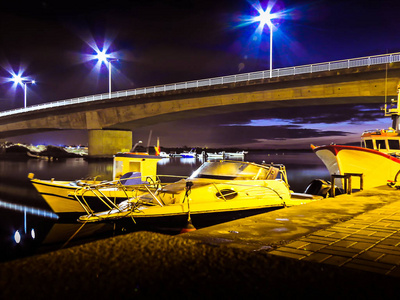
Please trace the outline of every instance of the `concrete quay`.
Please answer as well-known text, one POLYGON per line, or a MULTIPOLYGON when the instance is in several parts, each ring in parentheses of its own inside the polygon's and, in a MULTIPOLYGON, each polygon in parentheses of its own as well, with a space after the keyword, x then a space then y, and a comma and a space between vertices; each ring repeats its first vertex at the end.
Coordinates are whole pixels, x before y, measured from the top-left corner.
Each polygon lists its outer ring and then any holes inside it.
POLYGON ((197 299, 211 298, 238 299, 248 298, 263 299, 273 296, 284 297, 376 298, 380 299, 397 296, 400 291, 400 191, 385 186, 376 189, 340 196, 230 222, 175 236, 170 236, 148 232, 138 232, 106 239, 45 254, 0 264, 0 299, 56 299, 86 298, 109 299, 141 299, 151 297, 197 299))
POLYGON ((201 240, 211 244, 235 247, 249 251, 267 251, 271 255, 335 266, 360 270, 396 277, 400 277, 400 191, 384 186, 376 189, 355 193, 351 195, 346 194, 304 205, 276 211, 269 213, 218 225, 186 234, 181 237, 201 240))

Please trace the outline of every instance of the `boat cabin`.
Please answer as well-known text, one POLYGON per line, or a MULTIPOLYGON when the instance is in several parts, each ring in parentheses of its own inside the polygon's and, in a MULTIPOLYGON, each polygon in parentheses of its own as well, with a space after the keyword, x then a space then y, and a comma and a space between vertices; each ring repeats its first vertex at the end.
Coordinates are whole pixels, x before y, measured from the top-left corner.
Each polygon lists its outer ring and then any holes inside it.
POLYGON ((361 137, 362 143, 362 147, 379 151, 388 154, 396 154, 400 155, 400 136, 399 132, 397 132, 392 128, 385 130, 367 131, 363 133, 361 137))
POLYGON ((123 176, 127 174, 132 173, 136 174, 140 173, 141 178, 145 181, 147 177, 151 177, 154 181, 156 179, 157 171, 157 162, 163 157, 159 156, 151 155, 144 153, 131 153, 118 153, 114 155, 113 168, 113 180, 119 180, 123 176))

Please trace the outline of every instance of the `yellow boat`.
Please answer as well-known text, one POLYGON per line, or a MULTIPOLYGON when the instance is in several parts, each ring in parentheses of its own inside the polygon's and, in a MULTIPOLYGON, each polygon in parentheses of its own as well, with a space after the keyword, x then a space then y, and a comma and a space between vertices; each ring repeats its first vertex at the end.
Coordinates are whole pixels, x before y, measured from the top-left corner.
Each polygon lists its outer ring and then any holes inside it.
POLYGON ((65 181, 36 179, 31 172, 28 176, 36 189, 55 213, 91 212, 91 202, 98 205, 97 208, 107 209, 112 207, 119 202, 129 197, 137 196, 140 193, 147 192, 147 189, 143 189, 143 185, 154 185, 157 180, 157 163, 162 157, 153 155, 149 155, 145 153, 128 152, 126 153, 117 153, 113 159, 113 181, 85 180, 65 181), (99 195, 106 201, 99 202, 98 199, 99 195))
MULTIPOLYGON (((339 145, 332 145, 315 147, 312 144, 311 147, 316 154, 323 162, 331 174, 344 176, 346 174, 362 174, 363 180, 363 188, 368 189, 388 184, 388 182, 396 183, 400 172, 400 126, 399 122, 400 106, 400 86, 398 86, 398 95, 397 100, 392 100, 384 105, 385 116, 390 116, 392 119, 392 127, 383 130, 365 131, 361 137, 362 147, 339 145)), ((338 180, 336 183, 338 187, 343 188, 343 182, 338 180)))
POLYGON ((315 197, 292 198, 290 189, 287 180, 286 171, 284 165, 261 165, 247 162, 223 160, 221 161, 209 161, 204 163, 188 178, 159 188, 158 190, 125 200, 115 208, 106 211, 84 215, 79 218, 79 222, 98 222, 122 219, 135 222, 139 227, 151 225, 173 227, 182 227, 188 220, 197 226, 200 222, 206 226, 217 218, 219 223, 223 219, 237 218, 295 205, 307 203, 316 199, 315 197))

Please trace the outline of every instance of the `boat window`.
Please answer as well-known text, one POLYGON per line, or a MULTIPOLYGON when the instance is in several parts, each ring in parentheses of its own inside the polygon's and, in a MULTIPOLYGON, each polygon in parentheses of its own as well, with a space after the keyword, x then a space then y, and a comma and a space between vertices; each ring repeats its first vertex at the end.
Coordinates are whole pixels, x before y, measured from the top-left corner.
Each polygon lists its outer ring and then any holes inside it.
POLYGON ((389 148, 392 149, 398 150, 400 149, 400 145, 399 140, 390 139, 388 140, 389 146, 389 148))
POLYGON ((231 189, 222 189, 216 193, 216 196, 221 199, 228 200, 234 199, 234 198, 238 196, 238 194, 235 190, 231 189))
POLYGON ((189 178, 206 178, 226 180, 249 180, 256 179, 262 180, 266 179, 268 173, 268 169, 256 165, 240 162, 223 161, 219 162, 206 162, 197 170, 189 178))
POLYGON ((123 162, 121 161, 114 161, 114 175, 112 175, 116 178, 117 178, 121 177, 123 170, 123 162))
POLYGON ((376 140, 376 146, 378 150, 386 149, 386 145, 385 140, 376 140))
POLYGON ((373 144, 372 140, 365 140, 365 147, 371 149, 373 149, 373 144))

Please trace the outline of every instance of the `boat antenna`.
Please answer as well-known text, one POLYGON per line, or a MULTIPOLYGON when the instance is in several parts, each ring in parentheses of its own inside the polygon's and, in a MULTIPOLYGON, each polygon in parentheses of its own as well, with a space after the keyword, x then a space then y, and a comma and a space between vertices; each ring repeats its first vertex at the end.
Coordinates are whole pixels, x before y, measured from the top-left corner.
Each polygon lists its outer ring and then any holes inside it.
POLYGON ((147 146, 147 151, 149 151, 149 148, 152 134, 152 130, 150 130, 148 141, 147 146))
POLYGON ((130 152, 134 152, 134 151, 138 145, 142 143, 142 141, 138 141, 133 147, 130 152))
POLYGON ((386 68, 385 73, 385 105, 387 102, 387 89, 388 73, 388 62, 386 62, 385 67, 386 68))

